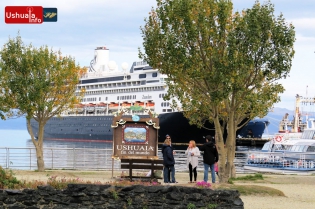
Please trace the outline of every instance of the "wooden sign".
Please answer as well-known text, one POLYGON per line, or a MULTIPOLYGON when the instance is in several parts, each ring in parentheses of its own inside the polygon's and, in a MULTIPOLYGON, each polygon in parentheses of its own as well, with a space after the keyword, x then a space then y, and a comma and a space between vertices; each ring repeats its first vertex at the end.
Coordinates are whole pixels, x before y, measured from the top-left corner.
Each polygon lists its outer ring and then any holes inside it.
POLYGON ((116 117, 113 118, 112 127, 114 129, 113 136, 113 158, 117 158, 122 159, 122 158, 141 159, 158 159, 158 138, 159 120, 149 109, 148 115, 144 116, 139 116, 135 115, 127 117, 123 117, 124 111, 123 109, 122 111, 118 113, 116 117))

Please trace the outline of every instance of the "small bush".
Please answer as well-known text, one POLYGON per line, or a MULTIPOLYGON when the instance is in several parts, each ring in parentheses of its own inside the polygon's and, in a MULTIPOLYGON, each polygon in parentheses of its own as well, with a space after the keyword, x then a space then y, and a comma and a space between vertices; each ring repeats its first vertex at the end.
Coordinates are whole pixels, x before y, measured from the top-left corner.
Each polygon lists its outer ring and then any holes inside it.
POLYGON ((228 183, 233 184, 233 181, 239 181, 237 180, 246 181, 253 181, 260 180, 264 180, 263 175, 261 174, 255 174, 254 176, 252 175, 248 175, 234 178, 230 178, 228 181, 228 183))
POLYGON ((19 186, 21 182, 17 180, 12 171, 13 170, 7 170, 3 169, 0 165, 0 189, 8 189, 6 188, 12 189, 19 188, 19 186))
POLYGON ((187 209, 195 209, 196 207, 193 203, 189 203, 187 206, 187 209))
POLYGON ((228 181, 229 184, 234 184, 233 179, 231 178, 229 178, 228 181))
POLYGON ((47 185, 47 183, 43 181, 34 180, 29 182, 28 182, 24 180, 22 181, 21 181, 19 189, 20 188, 26 189, 24 188, 33 189, 37 189, 38 186, 42 186, 47 185))
POLYGON ((88 181, 85 182, 79 178, 70 178, 68 179, 65 177, 52 176, 48 178, 47 184, 51 186, 56 189, 63 189, 67 188, 68 184, 73 184, 86 183, 88 184, 92 182, 88 181))
POLYGON ((119 196, 118 197, 118 192, 114 190, 109 191, 111 192, 114 199, 117 200, 118 200, 119 196))
POLYGON ((217 204, 213 204, 209 203, 207 206, 207 209, 215 209, 217 206, 217 204))
POLYGON ((197 182, 196 185, 196 187, 201 188, 211 188, 211 184, 204 181, 200 181, 202 182, 197 182))
POLYGON ((218 186, 217 189, 238 190, 239 191, 241 195, 251 195, 268 196, 285 196, 283 192, 279 190, 269 187, 264 186, 252 185, 236 185, 222 184, 218 186))
POLYGON ((132 198, 128 197, 127 202, 129 207, 130 206, 132 205, 132 198))
POLYGON ((69 178, 65 177, 51 176, 47 173, 48 180, 46 181, 32 180, 34 181, 17 180, 12 171, 13 170, 9 170, 3 169, 0 165, 0 189, 35 189, 39 186, 49 185, 56 189, 63 189, 67 188, 68 184, 99 184, 97 185, 105 184, 109 184, 117 186, 124 186, 137 185, 152 186, 159 185, 160 183, 153 181, 154 182, 146 181, 140 181, 142 180, 136 181, 130 182, 130 181, 123 179, 117 182, 107 182, 103 183, 99 181, 95 181, 93 182, 89 181, 85 181, 79 178, 69 178))

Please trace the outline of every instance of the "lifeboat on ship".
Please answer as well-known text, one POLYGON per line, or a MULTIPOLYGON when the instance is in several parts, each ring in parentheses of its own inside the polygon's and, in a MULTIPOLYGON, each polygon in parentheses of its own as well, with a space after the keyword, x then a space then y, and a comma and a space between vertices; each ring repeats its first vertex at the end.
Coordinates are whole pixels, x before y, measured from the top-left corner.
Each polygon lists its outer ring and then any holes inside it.
POLYGON ((107 105, 106 103, 102 102, 98 104, 96 104, 95 109, 97 113, 104 113, 106 109, 107 105))
POLYGON ((130 108, 131 107, 131 103, 125 102, 120 105, 124 108, 130 108))
POLYGON ((75 110, 74 109, 70 109, 68 112, 68 115, 74 114, 75 112, 75 110))
POLYGON ((119 105, 118 103, 110 103, 108 107, 109 110, 114 110, 118 109, 119 105))
POLYGON ((91 103, 90 103, 86 105, 86 109, 87 113, 89 113, 90 114, 95 112, 95 104, 91 103))
POLYGON ((74 107, 74 112, 77 114, 83 114, 84 110, 84 105, 80 103, 81 104, 76 104, 74 107))
POLYGON ((145 107, 145 103, 144 102, 136 101, 134 104, 134 106, 139 106, 143 108, 145 107))
POLYGON ((146 105, 146 107, 150 109, 154 109, 155 107, 155 103, 151 101, 148 101, 146 105))

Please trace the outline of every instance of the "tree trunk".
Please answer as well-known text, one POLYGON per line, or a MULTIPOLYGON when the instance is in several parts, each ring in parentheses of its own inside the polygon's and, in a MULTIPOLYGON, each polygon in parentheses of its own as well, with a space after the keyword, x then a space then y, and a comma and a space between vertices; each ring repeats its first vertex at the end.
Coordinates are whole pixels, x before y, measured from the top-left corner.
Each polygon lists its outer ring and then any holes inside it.
POLYGON ((36 150, 37 163, 38 171, 42 172, 45 171, 44 161, 43 150, 43 146, 44 128, 44 123, 41 121, 38 122, 39 126, 38 132, 39 131, 38 135, 38 139, 36 140, 33 132, 31 127, 30 120, 31 119, 27 119, 27 127, 30 134, 31 138, 36 150))
POLYGON ((42 172, 45 171, 44 163, 43 148, 44 129, 44 125, 42 121, 39 121, 39 125, 38 142, 38 146, 36 148, 37 161, 38 171, 42 172))
POLYGON ((234 118, 234 112, 230 112, 229 117, 227 129, 227 138, 226 142, 227 154, 227 163, 226 168, 227 174, 229 177, 229 178, 237 176, 236 175, 234 162, 235 156, 235 148, 236 132, 236 128, 234 118))
POLYGON ((36 149, 37 163, 38 171, 41 172, 45 171, 44 161, 43 154, 43 147, 41 146, 37 146, 36 149))
POLYGON ((216 145, 218 150, 219 156, 218 169, 219 167, 219 179, 220 183, 227 183, 229 177, 226 174, 226 168, 225 163, 227 159, 226 158, 226 151, 224 143, 223 134, 220 122, 218 117, 217 117, 215 118, 214 119, 215 130, 216 138, 216 145))

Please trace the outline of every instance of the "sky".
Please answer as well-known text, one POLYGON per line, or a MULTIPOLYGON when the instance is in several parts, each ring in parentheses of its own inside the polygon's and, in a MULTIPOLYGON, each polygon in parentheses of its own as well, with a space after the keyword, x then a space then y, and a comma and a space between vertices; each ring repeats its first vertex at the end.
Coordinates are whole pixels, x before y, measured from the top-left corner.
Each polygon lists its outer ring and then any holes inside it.
MULTIPOLYGON (((123 62, 127 62, 131 66, 134 61, 140 61, 138 57, 138 48, 142 46, 142 39, 140 27, 144 25, 144 18, 149 16, 150 9, 156 5, 156 0, 91 0, 87 1, 61 0, 47 1, 49 0, 1 0, 0 5, 3 9, 0 10, 0 42, 1 46, 8 41, 9 37, 15 37, 19 32, 25 44, 33 43, 31 44, 37 47, 46 45, 56 50, 60 49, 63 54, 73 56, 81 66, 88 66, 94 55, 94 49, 99 46, 105 46, 110 49, 110 59, 116 62, 120 69, 123 62), (6 24, 4 20, 4 10, 5 6, 33 6, 54 7, 58 9, 58 22, 45 22, 42 24, 6 24)), ((295 53, 292 67, 289 78, 280 80, 286 90, 281 96, 281 101, 274 106, 294 110, 295 98, 296 94, 309 97, 315 97, 315 11, 315 0, 270 0, 275 6, 275 15, 283 14, 287 22, 294 24, 296 32, 295 53)), ((234 0, 233 2, 235 11, 240 11, 244 9, 249 8, 254 4, 255 0, 234 0)))

